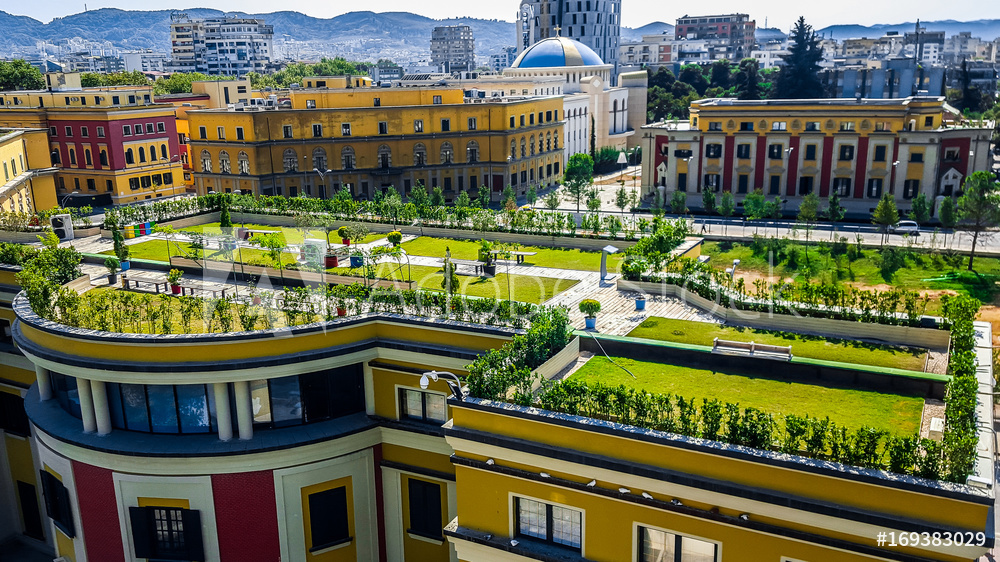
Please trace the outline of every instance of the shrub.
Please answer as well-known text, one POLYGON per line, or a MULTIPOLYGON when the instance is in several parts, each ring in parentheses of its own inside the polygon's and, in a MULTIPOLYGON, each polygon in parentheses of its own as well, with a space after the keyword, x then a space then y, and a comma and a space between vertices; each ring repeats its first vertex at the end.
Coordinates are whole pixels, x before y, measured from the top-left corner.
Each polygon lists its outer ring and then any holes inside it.
POLYGON ((110 274, 113 275, 118 271, 120 267, 120 263, 118 259, 114 257, 109 257, 104 260, 104 264, 110 274))
POLYGON ((583 313, 588 317, 594 317, 601 310, 601 305, 599 301, 592 299, 585 299, 579 303, 579 310, 583 313))
POLYGON ((387 239, 391 244, 395 245, 399 245, 402 240, 402 236, 401 232, 397 231, 392 231, 387 235, 387 239))
POLYGON ((167 279, 168 283, 172 285, 177 285, 182 277, 183 273, 181 270, 176 269, 172 269, 168 272, 167 279))
POLYGON ((342 226, 337 229, 338 236, 343 240, 350 240, 350 227, 346 226, 342 226))

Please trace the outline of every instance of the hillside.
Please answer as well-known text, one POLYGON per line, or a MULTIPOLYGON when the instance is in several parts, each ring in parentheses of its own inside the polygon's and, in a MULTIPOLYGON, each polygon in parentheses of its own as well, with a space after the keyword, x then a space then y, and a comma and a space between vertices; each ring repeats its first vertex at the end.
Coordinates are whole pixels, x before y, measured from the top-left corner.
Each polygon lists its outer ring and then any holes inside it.
MULTIPOLYGON (((920 21, 921 26, 930 31, 944 31, 947 37, 963 31, 970 31, 972 36, 990 40, 1000 36, 1000 19, 983 19, 974 21, 962 22, 952 20, 930 21, 920 21)), ((915 21, 896 24, 883 24, 868 26, 846 24, 830 26, 817 30, 819 34, 827 38, 842 40, 848 38, 858 38, 862 37, 873 38, 881 37, 886 31, 911 32, 915 29, 915 21)))

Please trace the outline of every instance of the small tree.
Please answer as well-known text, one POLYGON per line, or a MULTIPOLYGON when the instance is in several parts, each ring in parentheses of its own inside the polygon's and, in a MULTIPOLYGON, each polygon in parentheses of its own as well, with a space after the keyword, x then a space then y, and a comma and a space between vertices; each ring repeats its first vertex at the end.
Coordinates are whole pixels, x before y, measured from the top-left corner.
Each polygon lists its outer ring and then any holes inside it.
POLYGON ((485 185, 479 188, 479 195, 477 199, 477 203, 480 208, 485 209, 489 208, 490 202, 490 189, 485 185))
POLYGON ((872 216, 872 223, 880 226, 884 239, 887 234, 888 227, 895 225, 899 222, 899 214, 894 199, 890 193, 884 193, 877 206, 872 216))
POLYGON ((532 185, 527 189, 526 196, 526 201, 530 206, 534 207, 535 203, 538 199, 536 186, 532 185))
MULTIPOLYGON (((220 228, 225 229, 232 228, 233 225, 229 209, 229 198, 226 194, 219 196, 221 197, 220 206, 220 228)), ((229 231, 223 230, 225 232, 229 231)))
POLYGON ((945 197, 939 209, 939 220, 944 228, 953 229, 957 223, 957 211, 954 199, 950 197, 945 197))
POLYGON ((829 195, 827 208, 825 212, 826 217, 835 225, 831 232, 831 237, 833 236, 832 232, 836 230, 836 223, 842 221, 846 214, 846 209, 840 203, 840 197, 836 190, 835 190, 829 195))
POLYGON ((991 173, 986 171, 980 171, 974 173, 966 178, 963 184, 964 193, 959 199, 957 204, 958 228, 971 233, 973 237, 967 270, 972 271, 974 257, 979 236, 996 227, 1000 221, 1000 182, 995 181, 991 173))
POLYGON ((442 186, 438 186, 433 188, 432 193, 430 199, 430 204, 433 206, 443 206, 445 202, 445 198, 443 192, 442 186))
POLYGON ((618 207, 623 215, 625 208, 629 206, 629 194, 626 189, 624 180, 619 180, 620 185, 615 194, 615 206, 618 207))
POLYGON ((686 205, 687 197, 686 192, 677 190, 672 193, 670 204, 672 213, 674 214, 681 215, 687 213, 688 209, 686 205))
POLYGON ((547 208, 552 211, 556 210, 559 206, 560 201, 559 196, 555 190, 554 190, 544 197, 544 203, 547 208))
POLYGON ((593 188, 588 191, 586 204, 589 211, 594 212, 598 212, 601 207, 601 201, 599 195, 599 191, 597 188, 593 188))
POLYGON ((469 196, 466 191, 462 191, 454 201, 454 205, 456 208, 463 209, 467 208, 471 206, 471 201, 469 196))
POLYGON ((579 212, 581 203, 588 193, 588 188, 591 184, 593 179, 593 170, 594 163, 592 158, 586 154, 575 154, 571 156, 565 168, 563 179, 565 189, 570 198, 576 202, 577 208, 577 212, 579 212))
POLYGON ((908 218, 922 225, 926 223, 930 220, 931 212, 930 205, 926 197, 923 193, 919 193, 913 200, 911 205, 911 209, 908 214, 908 218))
POLYGON ((509 183, 504 189, 501 196, 501 208, 516 208, 516 198, 513 187, 509 183), (514 203, 510 202, 514 201, 514 203))
POLYGON ((716 212, 717 200, 715 192, 710 189, 702 189, 702 206, 705 213, 711 215, 716 212))
POLYGON ((805 255, 807 266, 809 263, 809 249, 808 245, 811 230, 819 215, 819 198, 815 193, 811 192, 802 199, 796 220, 804 226, 806 233, 806 238, 805 255))
MULTIPOLYGON (((728 220, 735 213, 735 202, 732 192, 726 191, 721 195, 719 206, 719 214, 728 220)), ((728 228, 728 222, 726 222, 724 227, 726 233, 728 228)))

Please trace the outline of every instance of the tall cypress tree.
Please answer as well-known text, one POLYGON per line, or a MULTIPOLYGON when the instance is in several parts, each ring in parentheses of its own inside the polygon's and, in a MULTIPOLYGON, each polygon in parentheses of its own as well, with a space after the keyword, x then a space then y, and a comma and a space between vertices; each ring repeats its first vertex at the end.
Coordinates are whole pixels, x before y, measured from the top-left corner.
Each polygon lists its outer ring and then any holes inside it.
POLYGON ((824 97, 824 89, 818 75, 820 68, 819 63, 823 57, 818 38, 810 25, 806 24, 804 18, 800 16, 792 31, 789 49, 789 54, 783 57, 785 63, 778 77, 775 87, 775 98, 784 99, 811 99, 824 97))

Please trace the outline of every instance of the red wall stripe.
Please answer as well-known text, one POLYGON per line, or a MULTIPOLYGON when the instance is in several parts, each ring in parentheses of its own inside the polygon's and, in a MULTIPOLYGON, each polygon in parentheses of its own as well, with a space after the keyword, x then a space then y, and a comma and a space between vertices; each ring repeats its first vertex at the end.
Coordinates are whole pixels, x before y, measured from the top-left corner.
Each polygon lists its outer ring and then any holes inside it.
POLYGON ((125 558, 121 529, 112 474, 113 471, 74 461, 72 463, 80 514, 86 546, 87 560, 105 562, 124 562, 125 558))
POLYGON ((265 562, 277 562, 280 558, 280 549, 273 473, 269 471, 211 475, 220 553, 222 561, 253 560, 265 562))

